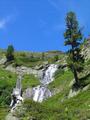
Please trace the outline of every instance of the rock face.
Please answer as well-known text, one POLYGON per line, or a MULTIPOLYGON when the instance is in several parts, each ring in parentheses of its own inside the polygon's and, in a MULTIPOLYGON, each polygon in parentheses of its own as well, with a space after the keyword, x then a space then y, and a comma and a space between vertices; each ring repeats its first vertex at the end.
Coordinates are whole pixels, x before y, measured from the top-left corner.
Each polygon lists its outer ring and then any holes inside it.
POLYGON ((27 88, 23 93, 22 97, 24 98, 22 99, 29 99, 33 98, 33 89, 31 88, 27 88))
POLYGON ((7 61, 6 57, 4 57, 0 59, 0 65, 5 63, 7 61))
POLYGON ((76 91, 71 89, 69 93, 68 98, 70 98, 75 96, 80 93, 81 89, 80 89, 76 91))
POLYGON ((12 72, 19 74, 29 74, 27 75, 32 74, 36 75, 35 76, 40 78, 42 75, 42 70, 44 69, 37 70, 23 66, 17 67, 15 68, 11 65, 10 65, 5 68, 5 69, 12 72))
POLYGON ((83 46, 82 51, 83 56, 84 55, 85 60, 89 60, 90 58, 90 37, 89 37, 86 42, 83 46))

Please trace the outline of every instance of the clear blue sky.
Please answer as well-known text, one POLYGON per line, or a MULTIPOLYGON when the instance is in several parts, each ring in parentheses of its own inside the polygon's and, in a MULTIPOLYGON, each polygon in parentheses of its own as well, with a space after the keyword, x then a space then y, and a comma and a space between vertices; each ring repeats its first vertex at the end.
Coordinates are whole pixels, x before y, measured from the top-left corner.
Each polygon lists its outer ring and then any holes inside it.
POLYGON ((83 32, 85 36, 88 36, 90 33, 90 0, 0 0, 0 48, 8 48, 6 47, 10 44, 13 44, 16 50, 40 51, 55 50, 64 50, 64 52, 67 48, 64 46, 64 42, 63 33, 65 29, 65 18, 66 14, 68 11, 72 11, 76 12, 78 20, 79 20, 80 24, 80 26, 84 26, 84 30, 83 32))

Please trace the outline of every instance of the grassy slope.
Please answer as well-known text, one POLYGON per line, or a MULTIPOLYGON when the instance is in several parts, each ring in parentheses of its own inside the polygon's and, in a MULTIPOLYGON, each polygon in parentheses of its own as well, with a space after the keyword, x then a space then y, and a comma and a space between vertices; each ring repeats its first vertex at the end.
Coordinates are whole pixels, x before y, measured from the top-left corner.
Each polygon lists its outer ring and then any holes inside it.
POLYGON ((43 64, 43 62, 49 61, 47 62, 51 63, 55 62, 56 59, 55 56, 58 55, 58 59, 62 59, 64 57, 64 53, 62 53, 58 51, 52 51, 50 52, 44 52, 44 57, 43 59, 42 56, 43 53, 38 52, 38 53, 24 52, 15 52, 15 62, 14 60, 16 66, 17 65, 23 65, 29 67, 35 67, 35 66, 43 64))
POLYGON ((70 82, 73 78, 73 73, 72 75, 71 71, 66 70, 68 71, 62 71, 58 70, 55 75, 55 80, 51 83, 50 83, 48 87, 50 87, 48 88, 52 90, 53 89, 61 89, 61 90, 65 89, 65 83, 66 85, 70 83, 70 82))
MULTIPOLYGON (((24 102, 23 107, 27 109, 26 110, 20 113, 21 112, 16 112, 18 113, 17 115, 23 120, 29 120, 31 117, 36 120, 85 120, 90 119, 90 89, 89 89, 86 91, 82 92, 76 96, 72 98, 68 99, 67 98, 68 93, 70 89, 69 85, 71 80, 73 79, 73 76, 71 72, 69 71, 67 71, 63 73, 58 73, 56 77, 55 76, 55 81, 50 84, 49 87, 52 90, 56 88, 60 89, 59 90, 59 93, 58 93, 52 97, 48 99, 42 103, 41 104, 28 100, 24 102)), ((89 78, 87 79, 90 79, 90 75, 89 78)), ((22 110, 22 107, 21 108, 22 110)))
POLYGON ((24 75, 22 82, 22 88, 23 90, 27 88, 28 87, 34 87, 40 84, 39 79, 35 77, 35 76, 31 74, 32 75, 24 75))
POLYGON ((0 69, 0 120, 4 120, 5 117, 9 109, 8 106, 10 104, 11 96, 12 91, 14 86, 15 86, 17 75, 7 71, 1 68, 0 69))
POLYGON ((87 91, 86 91, 82 93, 81 93, 74 97, 70 99, 66 100, 63 102, 60 101, 60 94, 58 94, 55 96, 51 98, 47 101, 41 104, 37 103, 34 102, 29 100, 24 103, 23 107, 26 108, 26 111, 21 112, 23 113, 20 113, 20 115, 18 111, 18 116, 24 120, 29 120, 30 117, 31 119, 31 115, 35 120, 89 120, 90 118, 90 90, 87 91))
MULTIPOLYGON (((73 76, 71 72, 69 71, 63 72, 62 70, 61 74, 59 70, 59 72, 57 72, 55 79, 56 80, 52 82, 49 86, 50 90, 51 89, 55 88, 54 89, 58 88, 59 89, 59 93, 52 97, 47 100, 48 101, 43 102, 43 106, 44 105, 50 109, 53 110, 58 111, 55 113, 51 115, 55 116, 56 113, 57 115, 58 116, 56 120, 85 120, 90 119, 90 87, 87 91, 83 92, 82 92, 76 96, 72 98, 63 100, 63 98, 66 98, 68 93, 70 89, 69 85, 71 80, 73 79, 73 76)), ((90 74, 87 74, 89 75, 83 77, 81 82, 82 84, 86 85, 90 84, 90 74)), ((87 67, 87 63, 84 64, 86 64, 85 67, 87 67)), ((87 68, 87 72, 89 69, 90 68, 87 68)), ((89 62, 88 65, 90 65, 89 62)), ((51 120, 53 120, 52 118, 51 120)))
MULTIPOLYGON (((26 111, 23 111, 23 115, 22 113, 18 113, 18 116, 21 116, 22 120, 27 120, 32 117, 33 118, 36 120, 86 120, 90 119, 90 89, 89 89, 86 91, 80 93, 76 96, 72 98, 68 99, 67 100, 67 96, 68 94, 70 89, 69 85, 73 77, 72 73, 69 71, 64 72, 62 71, 58 71, 55 76, 55 81, 54 81, 47 87, 53 91, 54 89, 57 93, 57 94, 43 102, 44 103, 39 104, 29 100, 25 101, 24 105, 22 106, 26 108, 26 111)), ((90 75, 88 75, 84 77, 83 76, 82 83, 87 84, 85 85, 90 84, 90 75)), ((88 67, 90 64, 89 60, 86 64, 86 66, 88 72, 88 67)))
MULTIPOLYGON (((14 86, 15 88, 17 77, 17 75, 11 72, 5 70, 1 68, 0 69, 0 120, 4 120, 5 117, 8 112, 8 111, 10 108, 9 107, 11 99, 11 94, 13 90, 14 86)), ((39 80, 35 77, 32 75, 25 75, 23 79, 22 84, 23 90, 27 88, 27 87, 31 87, 36 86, 39 84, 39 80)))
POLYGON ((5 120, 5 116, 8 114, 9 108, 7 107, 0 107, 0 120, 5 120))
POLYGON ((10 100, 11 93, 13 89, 14 86, 15 88, 16 78, 17 80, 17 75, 13 73, 7 71, 3 69, 0 69, 0 105, 9 104, 10 100))
MULTIPOLYGON (((32 116, 33 119, 38 120, 86 120, 90 119, 90 89, 84 92, 82 92, 76 96, 72 98, 68 99, 66 99, 69 91, 70 89, 69 85, 71 80, 73 79, 73 76, 71 72, 70 71, 62 72, 59 71, 56 75, 55 77, 55 81, 54 81, 48 86, 52 91, 54 90, 60 93, 58 93, 52 97, 40 104, 38 103, 36 103, 30 100, 25 101, 23 105, 21 108, 21 109, 17 114, 21 119, 22 120, 30 120, 28 119, 32 116), (24 107, 27 109, 22 111, 22 108, 23 107, 24 107)), ((16 80, 16 75, 13 74, 9 72, 5 71, 1 69, 0 72, 0 95, 3 88, 3 91, 5 86, 7 90, 7 91, 4 91, 8 93, 8 91, 10 89, 10 90, 12 89, 12 85, 14 85, 16 80), (8 87, 6 86, 10 86, 10 88, 8 90, 8 87), (3 80, 4 78, 4 82, 3 80)), ((31 87, 39 84, 39 83, 35 77, 31 75, 31 77, 30 77, 26 75, 24 76, 23 85, 23 89, 27 88, 29 86, 31 87)), ((0 120, 3 120, 3 118, 7 112, 8 109, 2 108, 1 106, 0 111, 0 120)), ((82 79, 89 82, 87 83, 90 83, 90 75, 87 75, 87 76, 82 79)), ((3 100, 1 100, 2 105, 4 104, 3 100)), ((2 96, 0 96, 0 99, 3 99, 2 96)), ((7 96, 5 92, 6 97, 7 99, 7 96)), ((88 64, 89 66, 89 63, 88 64)), ((11 95, 11 92, 10 93, 11 95)))

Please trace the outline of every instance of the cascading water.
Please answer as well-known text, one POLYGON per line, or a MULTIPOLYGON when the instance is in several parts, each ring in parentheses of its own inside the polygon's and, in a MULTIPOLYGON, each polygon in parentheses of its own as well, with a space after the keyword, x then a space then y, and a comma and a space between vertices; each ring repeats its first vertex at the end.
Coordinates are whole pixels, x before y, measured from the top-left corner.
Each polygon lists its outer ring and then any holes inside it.
POLYGON ((16 88, 13 89, 12 97, 12 101, 11 102, 10 107, 12 107, 11 111, 15 109, 18 103, 20 103, 23 99, 21 96, 21 89, 22 91, 21 83, 22 77, 23 76, 19 75, 16 83, 16 88))
MULTIPOLYGON (((48 84, 52 82, 54 79, 54 74, 58 68, 58 65, 52 64, 50 65, 46 68, 40 71, 42 71, 41 79, 40 80, 41 84, 36 87, 33 88, 32 92, 33 100, 39 102, 41 102, 47 98, 52 96, 51 91, 47 88, 48 84)), ((16 83, 16 88, 13 89, 12 98, 11 104, 10 105, 12 108, 12 110, 15 109, 19 102, 20 103, 22 100, 23 102, 23 99, 21 95, 22 88, 21 84, 22 76, 24 74, 20 74, 20 72, 16 83)))
POLYGON ((33 88, 33 100, 39 102, 41 102, 45 99, 51 96, 52 95, 51 92, 47 87, 47 85, 53 81, 54 80, 53 76, 57 69, 58 69, 58 65, 52 64, 43 72, 43 76, 41 80, 40 79, 41 85, 37 86, 38 87, 33 88))
POLYGON ((51 64, 44 73, 43 80, 42 78, 41 82, 43 85, 47 85, 52 82, 54 78, 53 77, 53 76, 56 71, 58 67, 58 65, 52 64, 51 64))
POLYGON ((50 91, 47 87, 43 86, 39 86, 41 85, 38 86, 33 89, 34 93, 34 95, 33 100, 39 102, 41 102, 45 99, 51 96, 51 92, 50 91))

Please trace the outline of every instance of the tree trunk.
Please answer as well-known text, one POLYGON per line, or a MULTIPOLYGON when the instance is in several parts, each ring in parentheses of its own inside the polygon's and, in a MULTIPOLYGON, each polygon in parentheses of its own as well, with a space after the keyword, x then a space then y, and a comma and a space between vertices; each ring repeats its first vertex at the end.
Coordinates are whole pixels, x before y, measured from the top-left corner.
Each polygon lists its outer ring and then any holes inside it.
MULTIPOLYGON (((76 69, 75 69, 74 65, 72 65, 74 77, 75 79, 76 85, 79 86, 79 81, 76 69)), ((72 58, 73 56, 72 60, 74 64, 74 48, 72 44, 72 58)))
POLYGON ((78 82, 78 78, 76 70, 74 68, 74 73, 73 71, 74 75, 74 77, 77 84, 78 82))
POLYGON ((73 67, 73 72, 76 84, 77 85, 79 85, 79 81, 78 77, 77 72, 74 66, 73 67))

